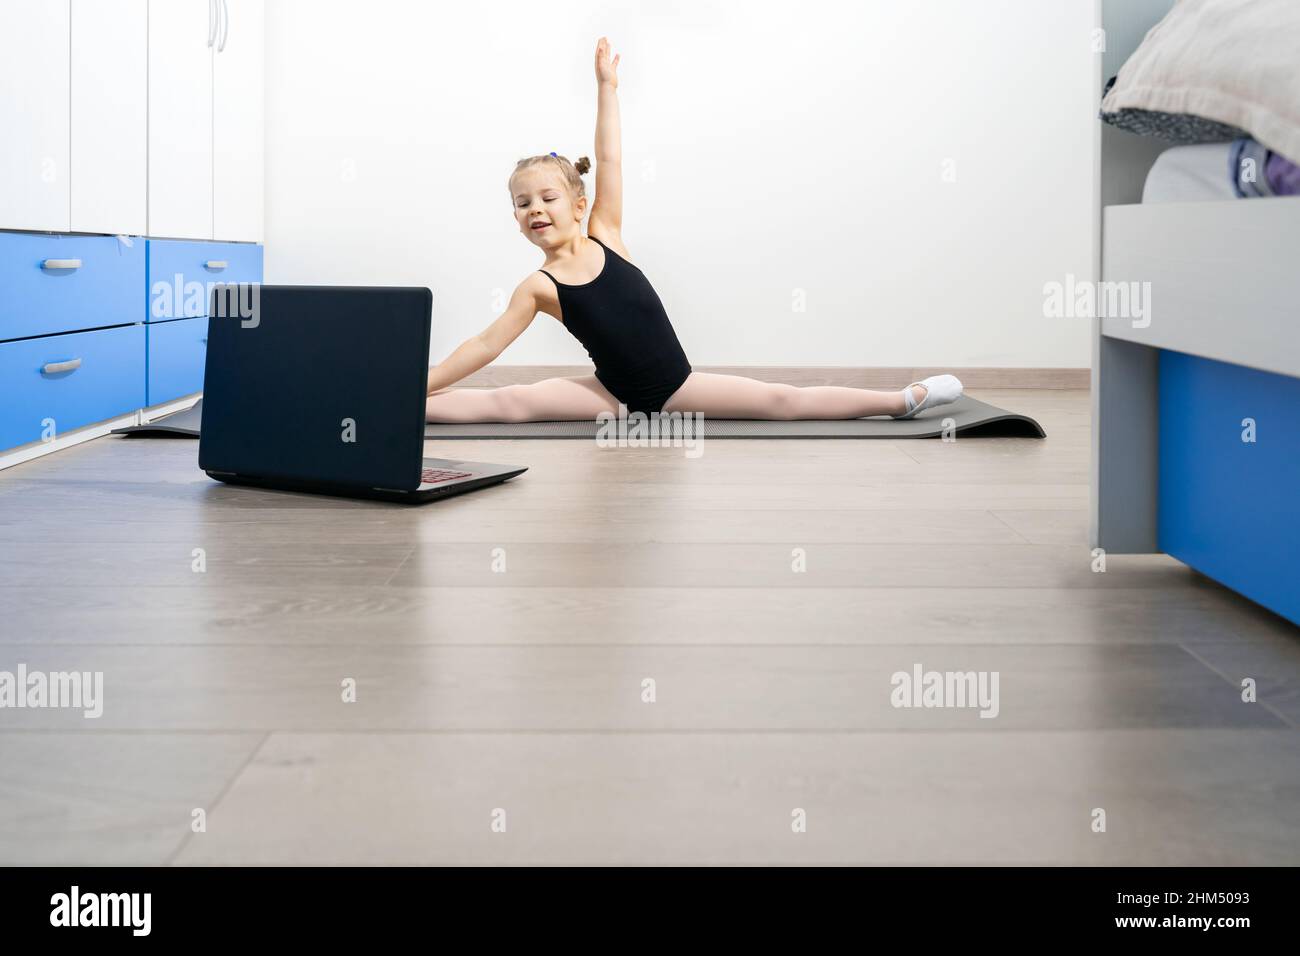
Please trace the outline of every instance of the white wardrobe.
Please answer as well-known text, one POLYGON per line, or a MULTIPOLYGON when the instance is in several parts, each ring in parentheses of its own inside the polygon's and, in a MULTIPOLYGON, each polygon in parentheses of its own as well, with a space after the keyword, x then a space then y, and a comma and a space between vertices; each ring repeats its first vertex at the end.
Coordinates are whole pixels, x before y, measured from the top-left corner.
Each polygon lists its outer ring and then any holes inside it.
POLYGON ((0 128, 6 132, 0 155, 0 229, 132 235, 261 243, 263 236, 263 0, 5 0, 0 6, 0 128))
POLYGON ((263 0, 0 0, 0 469, 159 413, 200 395, 205 377, 209 298, 203 292, 216 283, 261 282, 263 257, 263 0))

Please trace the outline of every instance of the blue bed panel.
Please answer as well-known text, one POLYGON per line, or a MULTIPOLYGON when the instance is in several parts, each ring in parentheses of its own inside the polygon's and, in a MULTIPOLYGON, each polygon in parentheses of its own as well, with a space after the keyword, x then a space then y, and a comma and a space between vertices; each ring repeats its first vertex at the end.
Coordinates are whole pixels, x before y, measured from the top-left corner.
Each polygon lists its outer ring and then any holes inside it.
POLYGON ((1217 581, 1294 622, 1300 623, 1300 379, 1165 350, 1160 353, 1159 384, 1160 415, 1158 537, 1160 549, 1217 581), (1254 442, 1243 441, 1247 418, 1254 422, 1254 442))
POLYGON ((161 240, 149 239, 148 244, 148 321, 155 322, 178 318, 202 317, 207 315, 211 288, 213 284, 243 282, 261 282, 263 275, 263 246, 258 244, 161 240))
POLYGON ((128 239, 131 244, 111 236, 77 236, 0 232, 0 341, 142 321, 141 293, 145 286, 146 242, 141 238, 128 239), (56 260, 80 260, 76 268, 45 268, 56 260))
POLYGON ((55 437, 76 428, 135 411, 143 406, 145 395, 145 365, 144 326, 136 325, 0 343, 0 380, 3 384, 4 401, 0 403, 0 448, 8 448, 43 439, 48 431, 55 437), (42 369, 49 364, 68 362, 81 359, 75 370, 47 372, 42 369))
POLYGON ((165 322, 153 322, 148 327, 148 382, 147 403, 152 406, 201 391, 203 384, 208 326, 208 320, 203 317, 165 322))

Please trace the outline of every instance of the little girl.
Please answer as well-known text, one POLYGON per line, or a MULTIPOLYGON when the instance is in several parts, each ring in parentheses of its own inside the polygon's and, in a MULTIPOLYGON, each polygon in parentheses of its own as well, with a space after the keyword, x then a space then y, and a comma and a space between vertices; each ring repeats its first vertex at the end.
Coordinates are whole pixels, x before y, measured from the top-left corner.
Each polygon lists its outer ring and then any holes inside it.
POLYGON ((588 207, 582 175, 591 167, 585 156, 575 164, 554 153, 520 160, 509 181, 516 222, 523 235, 544 252, 546 268, 533 273, 517 286, 504 313, 481 333, 463 343, 446 359, 429 370, 426 416, 430 422, 515 422, 594 419, 602 412, 617 414, 620 402, 630 412, 691 412, 722 419, 847 419, 871 416, 910 418, 924 410, 952 402, 962 394, 962 384, 952 375, 933 376, 896 392, 834 386, 797 387, 738 376, 693 371, 656 292, 622 242, 622 180, 617 68, 620 56, 610 59, 607 39, 599 39, 594 58, 599 95, 596 135, 596 198, 584 237, 581 226, 588 207), (449 387, 496 359, 541 312, 559 320, 585 347, 595 366, 594 374, 491 389, 449 387))

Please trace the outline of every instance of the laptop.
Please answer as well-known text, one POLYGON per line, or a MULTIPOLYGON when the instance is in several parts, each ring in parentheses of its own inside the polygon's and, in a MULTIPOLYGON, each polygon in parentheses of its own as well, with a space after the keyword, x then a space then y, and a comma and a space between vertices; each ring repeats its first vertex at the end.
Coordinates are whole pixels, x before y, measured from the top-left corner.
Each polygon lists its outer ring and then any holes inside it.
POLYGON ((413 503, 436 500, 505 481, 526 471, 526 467, 423 457, 432 294, 428 288, 321 287, 232 284, 213 287, 209 322, 198 464, 211 478, 228 483, 295 491, 413 503))

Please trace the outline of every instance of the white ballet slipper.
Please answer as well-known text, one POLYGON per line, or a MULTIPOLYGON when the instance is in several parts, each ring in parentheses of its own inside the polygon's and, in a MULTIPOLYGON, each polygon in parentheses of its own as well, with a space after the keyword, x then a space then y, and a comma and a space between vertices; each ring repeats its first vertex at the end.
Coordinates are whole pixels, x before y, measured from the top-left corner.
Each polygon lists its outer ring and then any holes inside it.
POLYGON ((920 382, 909 384, 903 391, 906 409, 903 414, 892 416, 896 420, 911 419, 921 412, 936 407, 952 403, 964 393, 962 383, 954 376, 949 374, 930 377, 920 382), (914 400, 912 389, 917 384, 927 389, 926 394, 919 403, 914 400))

